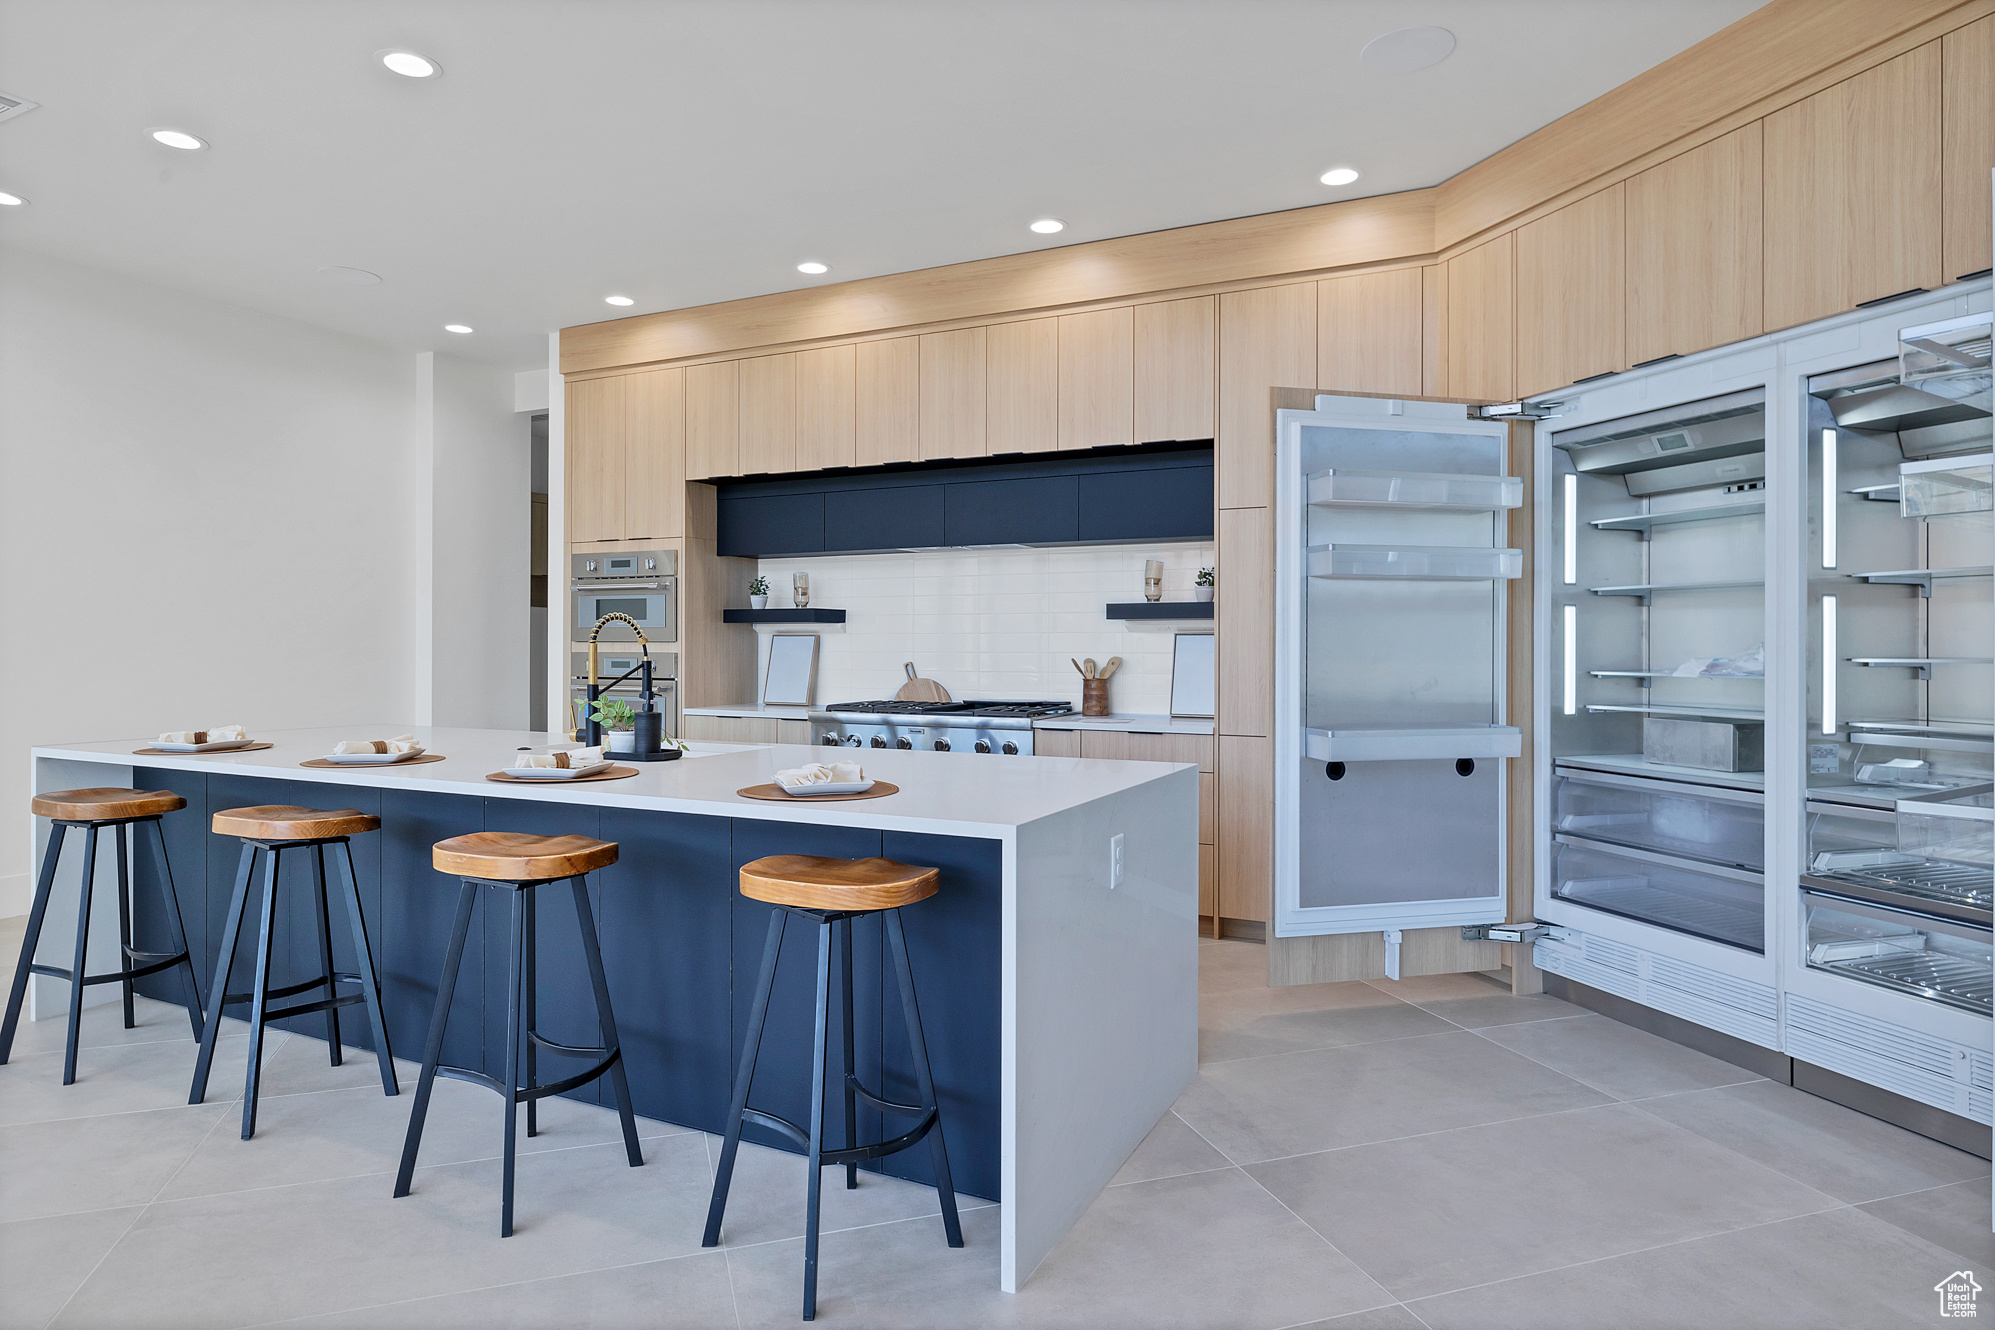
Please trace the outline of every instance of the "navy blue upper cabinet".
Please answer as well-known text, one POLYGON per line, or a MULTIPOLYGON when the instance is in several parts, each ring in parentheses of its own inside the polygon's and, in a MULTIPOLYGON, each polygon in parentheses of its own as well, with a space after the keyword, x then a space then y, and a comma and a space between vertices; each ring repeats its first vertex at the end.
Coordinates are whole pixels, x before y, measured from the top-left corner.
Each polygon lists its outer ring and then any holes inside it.
POLYGON ((720 482, 717 506, 719 554, 744 557, 999 545, 1052 545, 1212 539, 1214 472, 1210 446, 1150 447, 1003 461, 956 461, 775 479, 720 482))

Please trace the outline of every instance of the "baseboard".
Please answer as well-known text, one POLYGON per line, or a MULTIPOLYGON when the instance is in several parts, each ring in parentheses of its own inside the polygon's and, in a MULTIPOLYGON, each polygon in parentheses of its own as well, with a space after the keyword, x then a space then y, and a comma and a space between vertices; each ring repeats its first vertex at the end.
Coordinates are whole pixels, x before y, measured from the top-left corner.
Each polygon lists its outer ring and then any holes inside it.
POLYGON ((1797 1059, 1793 1061, 1793 1086, 1800 1089, 1986 1159, 1991 1159, 1991 1128, 1942 1109, 1876 1087, 1837 1072, 1797 1059))
POLYGON ((1265 943, 1267 939, 1267 926, 1265 922, 1237 919, 1221 916, 1219 921, 1221 937, 1240 940, 1265 943))

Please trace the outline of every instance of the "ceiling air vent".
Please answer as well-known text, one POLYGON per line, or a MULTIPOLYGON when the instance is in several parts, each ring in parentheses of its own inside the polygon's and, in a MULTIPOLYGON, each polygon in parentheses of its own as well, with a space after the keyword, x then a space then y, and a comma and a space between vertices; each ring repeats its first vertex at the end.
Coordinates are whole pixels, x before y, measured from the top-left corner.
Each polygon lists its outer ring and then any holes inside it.
POLYGON ((27 100, 0 93, 0 122, 37 108, 38 104, 27 100))

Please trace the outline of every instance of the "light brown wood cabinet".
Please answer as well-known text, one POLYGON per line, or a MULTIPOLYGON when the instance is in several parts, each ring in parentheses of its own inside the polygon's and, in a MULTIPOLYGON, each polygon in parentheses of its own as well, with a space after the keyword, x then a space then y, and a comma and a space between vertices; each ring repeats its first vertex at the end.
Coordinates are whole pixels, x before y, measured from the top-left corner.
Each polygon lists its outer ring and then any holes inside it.
POLYGON ((1273 785, 1273 755, 1271 739, 1226 735, 1219 737, 1218 909, 1222 918, 1267 921, 1271 912, 1273 785))
POLYGON ((1995 168, 1995 14, 1950 32, 1943 40, 1943 271, 1948 281, 1957 281, 1991 267, 1991 170, 1995 168))
POLYGON ((1215 770, 1215 743, 1211 736, 1204 735, 1089 729, 1069 732, 1081 735, 1080 756, 1092 759, 1166 762, 1196 764, 1202 773, 1215 770))
POLYGON ((1932 41, 1767 116, 1764 121, 1764 316, 1769 330, 1790 327, 1910 290, 1942 285, 1941 43, 1932 41))
POLYGON ((1519 228, 1515 242, 1515 394, 1528 395, 1626 369, 1625 188, 1620 182, 1519 228))
POLYGON ((1316 370, 1316 283, 1306 282, 1223 294, 1219 301, 1219 421, 1216 466, 1217 503, 1220 508, 1265 506, 1272 501, 1274 441, 1273 389, 1277 387, 1313 387, 1316 370))
POLYGON ((986 421, 987 333, 983 326, 919 336, 919 366, 920 460, 987 456, 986 421))
POLYGON ((798 425, 796 469, 804 472, 856 465, 856 346, 849 345, 812 349, 797 354, 798 425))
POLYGON ((1134 433, 1138 442, 1209 440, 1215 437, 1216 353, 1216 298, 1204 296, 1138 305, 1133 312, 1134 348, 1134 433))
POLYGON ((1317 371, 1313 386, 1323 389, 1418 396, 1423 394, 1422 269, 1408 268, 1326 279, 1317 283, 1317 371))
POLYGON ((912 462, 920 459, 920 372, 919 339, 915 336, 859 343, 856 347, 856 466, 870 466, 893 462, 912 462))
POLYGON ((1447 340, 1447 267, 1444 262, 1421 267, 1422 339, 1422 393, 1426 396, 1439 397, 1447 395, 1448 387, 1446 354, 1447 340))
POLYGON ((1067 450, 1134 443, 1134 328, 1132 308, 1124 307, 1058 317, 1058 449, 1067 450))
POLYGON ((565 395, 566 519, 567 537, 572 543, 622 539, 622 510, 614 486, 622 467, 624 425, 620 375, 568 382, 565 395))
POLYGON ((1059 321, 1053 317, 990 325, 985 329, 987 362, 986 401, 986 447, 989 455, 1052 451, 1057 445, 1059 421, 1059 321))
POLYGON ((1514 233, 1506 233, 1448 260, 1445 266, 1446 396, 1477 400, 1504 401, 1515 397, 1514 350, 1514 233))
POLYGON ((740 362, 740 470, 743 475, 786 474, 798 470, 798 353, 785 354, 749 358, 740 362))
POLYGON ((1270 508, 1220 509, 1217 526, 1217 567, 1221 588, 1215 599, 1217 732, 1223 734, 1266 736, 1272 733, 1273 551, 1270 508))
POLYGON ((1762 125, 1754 122, 1631 177, 1626 183, 1626 317, 1627 359, 1632 365, 1718 346, 1762 333, 1762 125))
POLYGON ((742 474, 740 451, 740 377, 738 360, 691 366, 685 369, 685 417, 687 473, 690 478, 728 477, 742 474))
POLYGON ((682 534, 684 501, 683 370, 661 369, 570 382, 566 395, 565 442, 568 539, 571 543, 674 538, 682 534))
POLYGON ((1034 756, 1077 758, 1082 757, 1081 731, 1071 730, 1034 730, 1034 756))

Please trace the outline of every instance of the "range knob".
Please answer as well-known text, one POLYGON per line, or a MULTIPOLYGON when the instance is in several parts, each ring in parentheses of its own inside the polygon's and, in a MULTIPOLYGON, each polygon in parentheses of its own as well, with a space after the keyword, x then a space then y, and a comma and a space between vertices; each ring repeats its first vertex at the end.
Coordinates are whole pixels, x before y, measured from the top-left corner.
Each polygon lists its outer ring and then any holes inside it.
POLYGON ((886 739, 882 736, 873 736, 870 742, 873 748, 883 749, 887 747, 886 739))
POLYGON ((1002 744, 1001 749, 1002 753, 1009 755, 1015 755, 1019 752, 1015 742, 1007 741, 1002 744))
POLYGON ((974 743, 974 750, 979 753, 989 754, 992 750, 991 745, 988 740, 980 739, 974 743))
POLYGON ((841 742, 840 737, 833 733, 825 733, 820 736, 820 746, 839 746, 841 742))
POLYGON ((912 748, 912 742, 907 738, 903 737, 896 740, 896 747, 899 749, 907 750, 912 748))
POLYGON ((859 747, 864 743, 861 737, 857 735, 853 735, 846 738, 844 742, 847 747, 859 747))
POLYGON ((935 751, 950 751, 951 747, 950 742, 946 739, 936 739, 933 746, 935 751))

